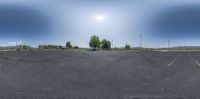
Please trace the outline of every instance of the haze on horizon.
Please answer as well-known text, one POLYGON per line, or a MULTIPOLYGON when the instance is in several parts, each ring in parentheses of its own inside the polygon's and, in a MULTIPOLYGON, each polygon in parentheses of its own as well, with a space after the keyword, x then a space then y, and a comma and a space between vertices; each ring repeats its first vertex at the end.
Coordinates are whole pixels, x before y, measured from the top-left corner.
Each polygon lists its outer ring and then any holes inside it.
POLYGON ((200 46, 200 25, 200 1, 196 0, 153 0, 149 1, 143 0, 14 0, 0 0, 0 45, 12 45, 18 42, 34 46, 38 46, 40 44, 52 44, 65 45, 66 41, 71 41, 73 45, 77 45, 81 47, 88 47, 89 38, 93 35, 97 35, 101 38, 109 39, 114 41, 114 46, 118 47, 122 47, 127 43, 134 47, 139 46, 140 33, 143 37, 143 47, 166 47, 169 37, 171 41, 171 46, 200 46))

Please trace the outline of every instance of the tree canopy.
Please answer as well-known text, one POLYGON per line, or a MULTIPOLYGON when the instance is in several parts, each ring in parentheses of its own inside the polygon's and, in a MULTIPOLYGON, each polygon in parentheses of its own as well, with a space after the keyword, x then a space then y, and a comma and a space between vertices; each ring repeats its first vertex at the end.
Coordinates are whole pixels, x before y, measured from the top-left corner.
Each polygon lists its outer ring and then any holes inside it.
POLYGON ((68 41, 66 44, 66 48, 72 48, 71 42, 68 41))
POLYGON ((111 47, 111 42, 109 40, 103 39, 101 44, 103 45, 101 45, 102 49, 110 49, 111 47))
POLYGON ((100 48, 101 42, 102 41, 100 41, 98 36, 95 35, 90 38, 89 46, 96 50, 96 48, 100 48))

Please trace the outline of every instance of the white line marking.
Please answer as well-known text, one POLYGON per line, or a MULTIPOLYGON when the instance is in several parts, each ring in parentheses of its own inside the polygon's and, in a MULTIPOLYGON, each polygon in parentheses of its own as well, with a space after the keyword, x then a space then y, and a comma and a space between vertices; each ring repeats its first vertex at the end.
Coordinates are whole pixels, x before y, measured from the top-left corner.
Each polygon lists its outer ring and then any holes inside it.
POLYGON ((179 54, 177 57, 168 64, 168 66, 170 66, 176 62, 179 56, 179 54))
POLYGON ((200 63, 195 59, 193 59, 195 58, 190 55, 191 59, 199 66, 200 66, 200 63))

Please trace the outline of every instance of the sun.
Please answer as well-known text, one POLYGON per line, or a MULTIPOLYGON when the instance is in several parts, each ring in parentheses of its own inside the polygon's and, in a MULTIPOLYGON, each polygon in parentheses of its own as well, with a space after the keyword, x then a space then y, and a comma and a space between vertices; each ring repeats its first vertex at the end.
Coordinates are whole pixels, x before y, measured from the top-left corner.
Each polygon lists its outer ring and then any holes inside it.
POLYGON ((101 22, 105 20, 105 16, 103 15, 96 15, 95 18, 95 20, 101 22))

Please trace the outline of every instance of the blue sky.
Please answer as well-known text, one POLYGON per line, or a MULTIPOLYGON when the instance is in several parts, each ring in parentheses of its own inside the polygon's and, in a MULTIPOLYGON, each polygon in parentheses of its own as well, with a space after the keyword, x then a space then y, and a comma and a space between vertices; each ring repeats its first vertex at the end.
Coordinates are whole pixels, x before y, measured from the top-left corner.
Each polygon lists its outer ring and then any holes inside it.
POLYGON ((99 35, 99 37, 111 40, 114 42, 113 46, 122 47, 127 43, 134 47, 139 46, 139 35, 142 34, 143 36, 143 47, 167 47, 167 39, 170 38, 172 47, 173 46, 192 45, 200 45, 200 24, 200 1, 196 0, 126 0, 14 0, 0 0, 0 45, 4 46, 8 45, 12 45, 17 43, 24 44, 28 44, 34 46, 41 44, 52 44, 65 45, 66 41, 71 41, 73 45, 77 45, 81 47, 88 47, 89 38, 93 35, 99 35))

